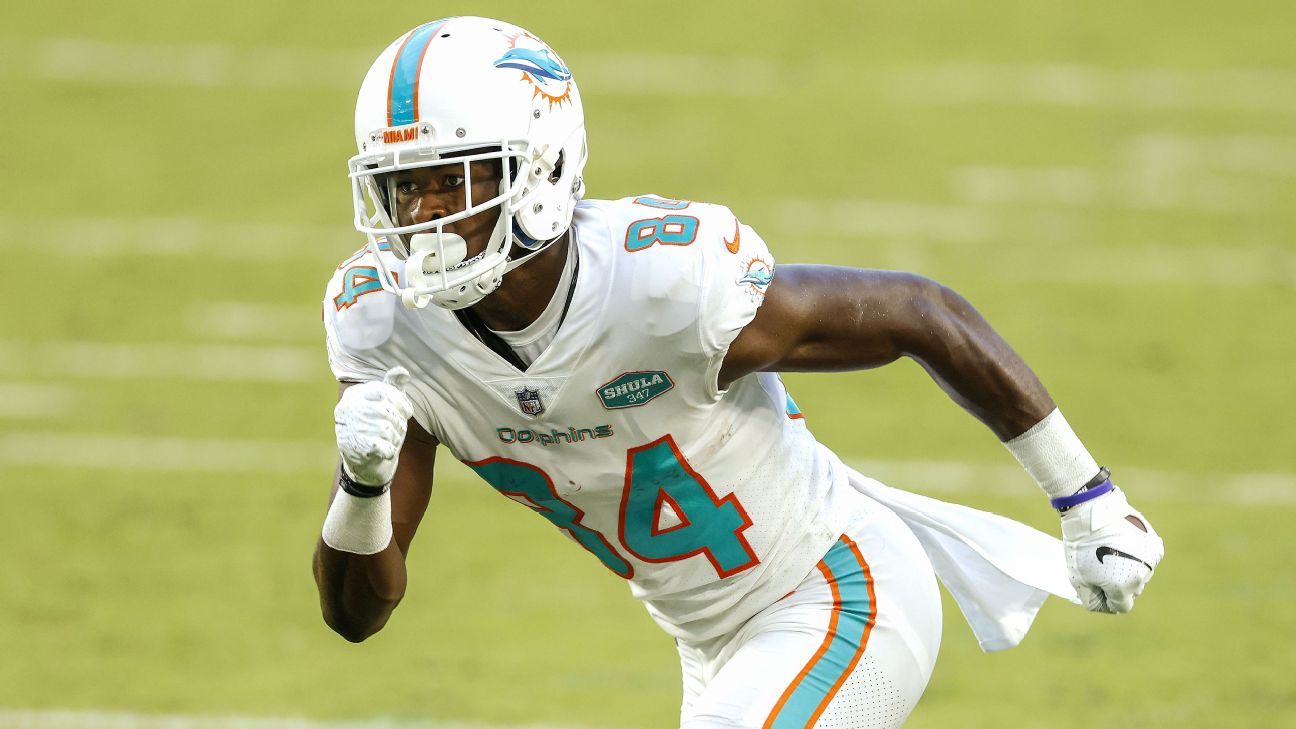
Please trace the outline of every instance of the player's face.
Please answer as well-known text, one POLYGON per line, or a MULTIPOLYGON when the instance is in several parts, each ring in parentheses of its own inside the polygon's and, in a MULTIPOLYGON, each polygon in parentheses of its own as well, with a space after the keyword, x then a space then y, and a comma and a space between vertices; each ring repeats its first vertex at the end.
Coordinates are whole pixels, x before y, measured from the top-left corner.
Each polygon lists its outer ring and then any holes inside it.
MULTIPOLYGON (((392 210, 397 225, 422 224, 449 216, 467 209, 469 184, 465 177, 462 162, 393 172, 391 182, 392 210)), ((471 258, 484 250, 500 213, 500 208, 496 206, 464 219, 445 226, 444 230, 461 236, 467 243, 467 257, 471 258)), ((471 198, 475 205, 488 200, 498 195, 500 180, 499 164, 492 160, 470 162, 471 198)))

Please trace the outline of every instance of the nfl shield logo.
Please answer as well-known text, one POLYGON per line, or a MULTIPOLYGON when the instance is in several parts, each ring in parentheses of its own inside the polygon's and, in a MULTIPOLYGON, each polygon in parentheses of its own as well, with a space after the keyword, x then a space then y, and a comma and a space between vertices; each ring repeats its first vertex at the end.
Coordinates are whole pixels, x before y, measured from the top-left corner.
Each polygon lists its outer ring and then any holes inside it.
POLYGON ((542 413, 544 409, 539 396, 538 390, 524 387, 515 391, 520 409, 522 413, 530 416, 536 416, 542 413))

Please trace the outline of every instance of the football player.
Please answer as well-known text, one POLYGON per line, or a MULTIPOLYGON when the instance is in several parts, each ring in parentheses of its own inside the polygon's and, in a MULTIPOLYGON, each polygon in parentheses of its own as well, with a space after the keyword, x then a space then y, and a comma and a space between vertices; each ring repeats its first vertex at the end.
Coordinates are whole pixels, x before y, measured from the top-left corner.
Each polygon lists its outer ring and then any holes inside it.
POLYGON ((369 245, 337 268, 324 301, 329 362, 342 390, 334 415, 340 463, 314 566, 325 621, 346 639, 359 642, 383 627, 406 590, 405 556, 429 501, 436 452, 441 445, 501 494, 537 512, 621 578, 679 647, 684 688, 680 727, 899 727, 916 704, 932 672, 942 630, 937 576, 954 595, 987 650, 1016 645, 1048 593, 1060 595, 1100 612, 1128 612, 1163 557, 1162 540, 1080 442, 1036 376, 964 298, 932 280, 912 274, 811 265, 778 265, 761 237, 724 206, 647 195, 610 201, 584 199, 585 136, 581 101, 572 71, 555 51, 528 31, 494 19, 459 17, 426 23, 402 35, 378 56, 360 88, 355 118, 358 153, 349 162, 356 224, 369 245), (1003 518, 893 490, 853 471, 814 438, 776 372, 857 370, 881 366, 905 357, 916 360, 951 397, 1001 439, 1061 512, 1062 543, 1003 518))

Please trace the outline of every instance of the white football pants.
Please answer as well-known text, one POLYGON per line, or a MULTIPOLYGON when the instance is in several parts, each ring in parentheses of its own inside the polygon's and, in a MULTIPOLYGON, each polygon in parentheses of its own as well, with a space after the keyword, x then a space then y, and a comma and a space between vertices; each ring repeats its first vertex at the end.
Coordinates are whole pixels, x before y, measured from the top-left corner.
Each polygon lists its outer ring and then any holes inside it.
POLYGON ((702 643, 678 642, 683 678, 682 729, 867 729, 899 727, 916 705, 933 671, 941 636, 941 603, 931 564, 915 536, 893 512, 861 494, 860 509, 838 541, 794 592, 766 608, 733 632, 702 643))

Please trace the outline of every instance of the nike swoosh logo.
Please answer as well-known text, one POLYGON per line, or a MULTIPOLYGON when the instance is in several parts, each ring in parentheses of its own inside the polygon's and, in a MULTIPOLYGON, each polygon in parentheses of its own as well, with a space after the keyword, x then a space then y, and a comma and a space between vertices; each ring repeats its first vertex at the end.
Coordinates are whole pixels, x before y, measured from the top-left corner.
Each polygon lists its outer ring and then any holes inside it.
POLYGON ((740 247, 740 225, 736 218, 735 221, 735 233, 733 241, 724 240, 724 244, 727 250, 732 254, 738 254, 740 247))
POLYGON ((1115 556, 1128 559, 1139 562, 1145 566, 1151 571, 1153 567, 1145 561, 1137 557, 1116 549, 1105 546, 1096 548, 1096 557, 1101 564, 1106 556, 1115 556))

